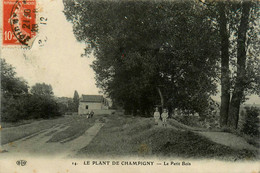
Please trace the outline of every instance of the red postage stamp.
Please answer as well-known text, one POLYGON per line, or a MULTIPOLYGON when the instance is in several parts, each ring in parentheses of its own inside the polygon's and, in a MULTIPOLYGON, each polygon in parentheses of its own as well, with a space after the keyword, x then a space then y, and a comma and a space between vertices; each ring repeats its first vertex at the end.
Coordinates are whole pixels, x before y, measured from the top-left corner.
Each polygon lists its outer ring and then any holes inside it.
POLYGON ((38 30, 38 26, 36 23, 36 13, 37 15, 36 6, 36 0, 3 0, 3 34, 2 39, 3 37, 2 43, 4 46, 15 45, 22 46, 26 46, 26 47, 31 45, 38 30))

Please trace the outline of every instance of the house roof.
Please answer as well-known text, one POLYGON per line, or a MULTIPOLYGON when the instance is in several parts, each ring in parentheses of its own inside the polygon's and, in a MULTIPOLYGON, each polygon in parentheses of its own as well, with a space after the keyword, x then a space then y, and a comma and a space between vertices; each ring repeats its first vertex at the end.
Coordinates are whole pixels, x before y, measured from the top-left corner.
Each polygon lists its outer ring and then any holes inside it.
POLYGON ((99 103, 103 102, 104 99, 102 95, 82 95, 81 103, 82 102, 101 102, 99 103))

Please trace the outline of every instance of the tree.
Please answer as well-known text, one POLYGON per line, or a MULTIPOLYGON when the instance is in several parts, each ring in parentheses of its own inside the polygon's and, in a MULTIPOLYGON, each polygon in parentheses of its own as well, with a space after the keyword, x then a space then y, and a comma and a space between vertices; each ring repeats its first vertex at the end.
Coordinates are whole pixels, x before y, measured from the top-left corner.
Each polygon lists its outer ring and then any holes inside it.
MULTIPOLYGON (((227 23, 230 27, 228 32, 230 39, 228 47, 231 48, 229 57, 228 54, 225 58, 231 62, 232 72, 232 84, 231 86, 228 80, 227 80, 222 83, 222 88, 227 92, 231 92, 231 99, 227 102, 223 99, 222 108, 228 107, 228 117, 225 113, 225 120, 227 120, 223 125, 233 129, 237 129, 239 117, 240 106, 244 101, 247 94, 253 93, 257 90, 255 89, 260 87, 259 81, 254 79, 259 78, 259 59, 251 57, 259 57, 258 53, 251 51, 252 47, 257 50, 257 38, 256 34, 259 29, 255 22, 257 18, 257 4, 250 1, 238 1, 227 5, 227 9, 226 16, 228 16, 228 23, 227 23), (251 62, 253 58, 254 63, 251 62), (237 10, 236 14, 233 13, 237 10), (254 71, 253 73, 250 71, 254 71)), ((225 68, 229 67, 226 63, 225 68)), ((226 75, 223 72, 221 76, 226 75)))
POLYGON ((28 93, 28 90, 29 86, 28 86, 26 81, 16 76, 15 68, 10 65, 11 64, 6 63, 5 59, 0 58, 1 64, 0 73, 1 71, 1 93, 2 93, 4 97, 18 97, 20 96, 28 93))
POLYGON ((6 63, 5 59, 0 58, 1 64, 1 114, 1 120, 4 121, 13 121, 11 122, 17 121, 22 118, 26 115, 24 110, 23 107, 23 98, 28 94, 28 90, 29 86, 28 86, 26 81, 16 76, 15 68, 10 65, 10 64, 6 63))
POLYGON ((60 116, 62 115, 61 112, 60 108, 58 104, 55 100, 53 90, 51 85, 49 84, 41 83, 37 83, 33 86, 32 86, 30 91, 32 95, 29 96, 27 101, 25 105, 25 110, 27 111, 28 117, 27 116, 28 119, 37 118, 45 118, 43 119, 50 118, 60 116))
POLYGON ((53 92, 52 86, 44 83, 37 83, 33 86, 32 87, 30 91, 33 95, 48 96, 53 96, 54 93, 53 92))
POLYGON ((79 106, 79 95, 77 91, 75 89, 74 93, 73 102, 75 106, 74 111, 77 111, 79 106))
POLYGON ((220 117, 220 125, 221 127, 227 125, 229 109, 230 93, 230 80, 229 61, 229 35, 227 27, 228 23, 228 20, 226 16, 227 12, 227 3, 223 1, 218 3, 219 18, 218 19, 220 36, 221 40, 221 89, 221 98, 220 117))
POLYGON ((28 96, 24 98, 23 109, 26 113, 26 116, 22 118, 25 119, 35 119, 42 118, 46 119, 55 117, 60 116, 62 115, 59 109, 59 106, 57 102, 55 102, 53 98, 45 95, 40 95, 34 94, 36 95, 28 95, 28 96))
POLYGON ((6 63, 4 59, 0 59, 1 63, 1 120, 8 122, 14 122, 25 119, 48 118, 59 116, 62 114, 59 111, 57 103, 53 100, 53 94, 51 85, 41 84, 37 84, 32 87, 31 92, 33 94, 29 94, 28 91, 29 86, 28 86, 26 81, 22 79, 17 77, 15 70, 11 65, 6 63))
POLYGON ((73 101, 69 100, 68 103, 68 111, 70 112, 74 112, 76 107, 73 101))
POLYGON ((259 81, 260 76, 259 49, 259 38, 256 33, 259 33, 259 26, 256 24, 259 17, 259 5, 257 2, 241 0, 243 1, 219 2, 202 2, 209 8, 216 12, 217 16, 217 20, 211 20, 213 21, 217 21, 221 40, 220 44, 221 46, 221 99, 220 120, 220 124, 223 128, 226 126, 233 129, 237 128, 238 123, 240 106, 245 100, 247 95, 254 93, 259 95, 260 82, 259 81))
POLYGON ((237 47, 237 76, 232 96, 229 107, 228 126, 236 130, 238 123, 240 106, 244 95, 245 86, 246 68, 246 37, 249 26, 249 20, 250 10, 251 6, 252 6, 250 1, 243 1, 241 6, 242 10, 241 14, 240 25, 238 26, 237 47))
POLYGON ((117 103, 121 105, 128 111, 134 113, 140 112, 147 114, 152 110, 154 106, 160 104, 169 108, 176 107, 202 113, 204 110, 200 103, 206 104, 211 94, 214 94, 216 90, 217 63, 219 55, 219 46, 215 40, 218 39, 216 30, 207 16, 209 12, 197 3, 192 1, 188 2, 148 2, 144 1, 136 2, 131 1, 123 2, 113 2, 103 1, 99 2, 87 1, 77 2, 69 0, 64 1, 66 18, 73 23, 74 34, 79 41, 83 41, 87 43, 90 48, 86 48, 86 55, 93 50, 96 57, 92 67, 96 73, 97 85, 117 103))

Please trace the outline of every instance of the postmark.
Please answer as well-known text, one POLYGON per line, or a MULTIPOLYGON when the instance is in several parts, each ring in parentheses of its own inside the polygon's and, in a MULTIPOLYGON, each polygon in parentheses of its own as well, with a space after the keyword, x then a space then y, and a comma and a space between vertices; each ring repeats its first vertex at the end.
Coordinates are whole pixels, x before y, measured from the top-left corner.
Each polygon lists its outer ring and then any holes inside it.
POLYGON ((32 44, 35 38, 38 31, 38 26, 36 22, 37 9, 36 8, 36 0, 3 0, 3 40, 2 42, 3 46, 17 46, 30 47, 32 44))

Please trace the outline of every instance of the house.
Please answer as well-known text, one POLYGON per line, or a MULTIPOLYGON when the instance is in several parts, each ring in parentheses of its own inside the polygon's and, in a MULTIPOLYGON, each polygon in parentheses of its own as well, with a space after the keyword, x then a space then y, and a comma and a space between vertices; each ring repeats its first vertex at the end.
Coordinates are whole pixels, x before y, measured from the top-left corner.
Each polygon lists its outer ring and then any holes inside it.
POLYGON ((86 114, 92 110, 95 114, 101 112, 106 112, 104 111, 99 111, 102 110, 108 110, 109 106, 109 101, 101 95, 82 95, 79 102, 78 113, 80 115, 86 114))

